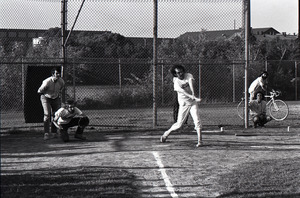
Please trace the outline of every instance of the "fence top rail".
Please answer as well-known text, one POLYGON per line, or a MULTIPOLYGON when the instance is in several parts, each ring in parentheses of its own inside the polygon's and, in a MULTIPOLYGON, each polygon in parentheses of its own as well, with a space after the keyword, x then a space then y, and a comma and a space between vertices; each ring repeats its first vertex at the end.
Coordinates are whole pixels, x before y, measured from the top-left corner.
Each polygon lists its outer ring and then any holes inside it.
MULTIPOLYGON (((2 59, 0 56, 0 64, 24 64, 31 65, 29 64, 36 65, 53 65, 53 64, 57 65, 80 64, 153 64, 153 60, 148 58, 149 59, 129 58, 69 58, 64 63, 64 60, 60 58, 44 58, 40 59, 32 58, 20 58, 16 59, 3 57, 2 59)), ((197 59, 192 60, 180 59, 158 59, 157 64, 160 65, 171 65, 175 64, 194 65, 224 65, 224 64, 228 65, 230 64, 241 65, 245 64, 245 60, 215 60, 207 59, 203 60, 197 59)), ((265 60, 264 62, 275 63, 279 62, 281 63, 292 62, 299 63, 299 60, 265 60)), ((254 63, 253 64, 262 62, 263 61, 256 61, 250 60, 250 63, 254 63)))

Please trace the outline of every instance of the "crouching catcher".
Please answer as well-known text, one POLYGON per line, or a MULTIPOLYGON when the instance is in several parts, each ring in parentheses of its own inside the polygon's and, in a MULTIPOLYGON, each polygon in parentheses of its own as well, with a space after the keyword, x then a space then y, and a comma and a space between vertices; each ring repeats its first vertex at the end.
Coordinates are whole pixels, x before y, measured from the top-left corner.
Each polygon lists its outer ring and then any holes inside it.
POLYGON ((272 120, 272 118, 268 115, 266 113, 267 104, 265 100, 264 99, 264 94, 261 92, 257 92, 254 100, 250 101, 249 105, 250 111, 250 115, 252 116, 252 120, 254 124, 253 128, 254 127, 255 128, 258 126, 264 127, 264 125, 268 122, 272 120))
POLYGON ((78 126, 74 137, 78 139, 84 140, 87 138, 83 136, 83 131, 85 127, 89 124, 89 118, 84 114, 83 114, 81 110, 75 106, 76 102, 73 100, 67 100, 64 107, 60 108, 56 113, 55 111, 55 116, 53 120, 53 124, 57 126, 59 128, 61 137, 64 142, 68 142, 69 140, 69 136, 68 132, 67 132, 69 128, 74 126, 78 126))

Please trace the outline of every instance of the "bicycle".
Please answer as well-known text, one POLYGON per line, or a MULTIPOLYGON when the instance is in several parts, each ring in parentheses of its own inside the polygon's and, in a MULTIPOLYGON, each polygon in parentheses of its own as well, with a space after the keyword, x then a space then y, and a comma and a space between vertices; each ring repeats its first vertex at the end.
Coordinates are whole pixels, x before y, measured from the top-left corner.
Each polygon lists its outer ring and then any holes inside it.
MULTIPOLYGON (((270 98, 270 99, 267 103, 267 111, 270 116, 275 120, 277 121, 281 121, 287 118, 289 114, 289 109, 287 104, 283 101, 279 99, 274 99, 277 97, 282 93, 279 91, 272 90, 270 93, 270 95, 266 95, 265 98, 270 98)), ((242 101, 240 101, 237 107, 237 111, 238 115, 241 119, 244 119, 245 117, 245 100, 246 99, 242 98, 242 101)), ((249 115, 249 120, 251 120, 251 118, 249 115)))

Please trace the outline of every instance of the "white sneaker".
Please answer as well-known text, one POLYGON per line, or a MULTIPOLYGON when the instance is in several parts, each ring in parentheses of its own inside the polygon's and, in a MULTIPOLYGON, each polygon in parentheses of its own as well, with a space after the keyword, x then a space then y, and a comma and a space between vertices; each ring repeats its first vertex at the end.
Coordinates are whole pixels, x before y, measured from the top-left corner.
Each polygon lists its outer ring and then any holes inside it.
POLYGON ((203 146, 203 142, 198 142, 198 145, 197 143, 196 147, 200 147, 203 146))
POLYGON ((201 99, 199 98, 195 98, 196 103, 197 102, 201 102, 201 99))
POLYGON ((160 139, 161 144, 162 143, 166 142, 167 137, 161 136, 160 139))
POLYGON ((44 136, 44 140, 49 140, 50 138, 49 133, 45 133, 44 136))

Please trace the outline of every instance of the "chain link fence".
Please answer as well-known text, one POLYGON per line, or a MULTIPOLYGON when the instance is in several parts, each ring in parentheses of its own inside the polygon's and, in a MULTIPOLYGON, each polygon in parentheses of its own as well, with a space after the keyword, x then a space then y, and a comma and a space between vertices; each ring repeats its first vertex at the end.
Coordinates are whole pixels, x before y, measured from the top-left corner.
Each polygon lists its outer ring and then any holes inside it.
MULTIPOLYGON (((67 27, 69 35, 66 44, 66 63, 64 63, 64 78, 66 82, 65 98, 74 98, 78 103, 79 108, 86 112, 91 119, 90 125, 102 127, 140 127, 145 128, 152 127, 153 111, 153 41, 152 37, 153 11, 153 1, 84 1, 68 0, 67 5, 67 27)), ((237 104, 243 96, 244 88, 244 42, 243 33, 244 9, 243 0, 196 0, 198 1, 173 2, 163 1, 158 3, 158 58, 156 87, 158 112, 158 126, 170 126, 173 122, 173 115, 174 95, 172 79, 169 69, 174 64, 182 64, 195 78, 197 95, 202 98, 200 108, 203 125, 243 125, 243 121, 238 119, 235 109, 237 104)), ((1 128, 6 128, 18 126, 36 126, 40 123, 27 123, 24 118, 24 108, 30 115, 30 109, 34 109, 41 105, 38 100, 34 102, 24 103, 29 92, 26 82, 28 68, 35 67, 46 68, 50 66, 61 66, 63 62, 61 58, 61 1, 56 0, 40 1, 22 1, 14 0, 13 6, 22 6, 22 11, 18 15, 24 16, 30 12, 32 21, 38 21, 28 27, 25 22, 18 23, 11 18, 7 23, 7 29, 0 32, 1 96, 1 128), (36 4, 41 6, 36 12, 36 4), (16 31, 8 30, 14 28, 18 29, 16 31)), ((268 70, 270 74, 269 87, 283 90, 283 99, 290 100, 297 100, 299 90, 297 85, 298 65, 296 61, 277 60, 273 61, 268 61, 255 57, 260 60, 251 61, 249 71, 249 81, 253 80, 263 70, 268 70)), ((285 59, 291 59, 293 50, 287 51, 285 59)), ((39 86, 41 81, 36 80, 35 84, 39 86)), ((254 47, 259 44, 252 43, 254 47)))

